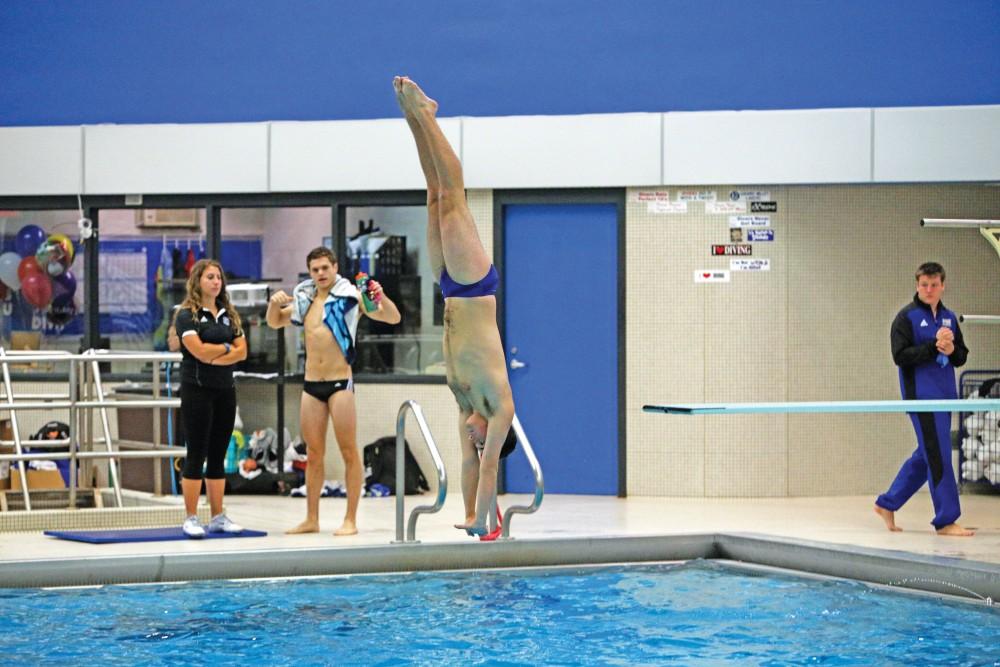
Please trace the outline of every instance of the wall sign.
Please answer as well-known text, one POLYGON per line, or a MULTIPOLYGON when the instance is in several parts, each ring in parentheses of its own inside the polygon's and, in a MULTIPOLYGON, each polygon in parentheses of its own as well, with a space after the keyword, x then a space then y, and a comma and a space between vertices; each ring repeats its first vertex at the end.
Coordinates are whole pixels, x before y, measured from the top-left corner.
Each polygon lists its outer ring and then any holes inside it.
POLYGON ((748 244, 720 244, 720 245, 711 245, 711 254, 714 256, 748 256, 752 255, 752 246, 748 244))
POLYGON ((774 229, 748 229, 746 235, 746 240, 749 242, 770 242, 774 241, 774 229))
POLYGON ((694 283, 726 283, 730 282, 730 271, 726 270, 709 269, 707 270, 699 270, 694 272, 694 283))
POLYGON ((730 271, 770 271, 770 259, 730 259, 730 271))

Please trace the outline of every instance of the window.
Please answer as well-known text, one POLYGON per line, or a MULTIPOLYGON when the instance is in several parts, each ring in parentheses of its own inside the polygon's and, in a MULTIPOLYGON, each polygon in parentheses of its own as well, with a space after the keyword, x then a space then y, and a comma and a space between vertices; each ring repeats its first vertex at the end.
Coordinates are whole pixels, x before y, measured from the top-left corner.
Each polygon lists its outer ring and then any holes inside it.
MULTIPOLYGON (((99 332, 102 345, 114 350, 167 351, 167 333, 174 307, 184 300, 187 272, 196 260, 206 257, 205 209, 191 209, 104 209, 100 210, 99 260, 99 332)), ((141 370, 143 362, 117 364, 116 370, 141 370)))
MULTIPOLYGON (((83 335, 83 280, 84 246, 80 243, 76 211, 6 211, 0 219, 0 345, 11 350, 57 350, 78 351, 83 335)), ((21 366, 16 370, 28 373, 52 370, 45 363, 21 366)))
POLYGON ((443 300, 432 272, 426 244, 427 211, 425 206, 346 207, 346 257, 341 261, 340 274, 353 279, 358 272, 365 272, 382 284, 384 291, 397 305, 403 318, 398 325, 389 325, 363 318, 358 331, 358 358, 354 366, 355 373, 410 375, 444 375, 445 369, 442 351, 443 317, 443 300))

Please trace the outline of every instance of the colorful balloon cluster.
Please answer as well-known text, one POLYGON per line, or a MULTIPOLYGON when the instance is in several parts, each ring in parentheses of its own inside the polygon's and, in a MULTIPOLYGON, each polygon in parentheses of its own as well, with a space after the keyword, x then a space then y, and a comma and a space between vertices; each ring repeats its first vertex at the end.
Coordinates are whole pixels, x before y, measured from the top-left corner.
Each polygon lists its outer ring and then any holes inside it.
POLYGON ((20 292, 23 299, 34 308, 47 311, 48 320, 56 325, 67 324, 76 314, 74 299, 77 283, 70 268, 73 262, 75 251, 71 240, 64 234, 47 235, 39 226, 29 224, 19 229, 14 242, 15 251, 0 254, 0 299, 7 298, 8 292, 20 292))

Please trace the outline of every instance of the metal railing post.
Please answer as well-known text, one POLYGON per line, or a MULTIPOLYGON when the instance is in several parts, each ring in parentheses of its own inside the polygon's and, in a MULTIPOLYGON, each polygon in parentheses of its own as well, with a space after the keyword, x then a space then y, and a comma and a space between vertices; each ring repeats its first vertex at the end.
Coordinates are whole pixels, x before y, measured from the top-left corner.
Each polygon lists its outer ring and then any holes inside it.
POLYGON ((69 501, 68 505, 70 509, 76 509, 77 493, 77 462, 76 458, 78 435, 75 424, 78 410, 76 406, 77 400, 77 362, 74 360, 69 363, 69 390, 70 405, 69 412, 70 438, 69 449, 70 453, 69 486, 69 501))
MULTIPOLYGON (((7 360, 9 356, 4 349, 0 347, 0 364, 2 368, 3 380, 7 402, 13 405, 13 389, 7 360)), ((30 498, 27 481, 26 468, 23 460, 19 458, 16 463, 18 468, 20 483, 26 510, 31 511, 30 498)), ((20 457, 24 455, 21 445, 16 411, 11 407, 10 412, 10 419, 16 456, 20 457)))
POLYGON ((500 539, 510 539, 510 522, 513 514, 530 514, 536 512, 540 506, 544 495, 544 484, 542 470, 531 445, 516 414, 513 419, 512 426, 526 456, 535 478, 536 485, 534 497, 532 504, 519 506, 515 505, 508 507, 503 516, 502 523, 502 531, 500 539))
POLYGON ((447 494, 447 477, 444 464, 420 406, 416 401, 408 400, 401 405, 397 415, 396 432, 396 536, 394 543, 404 543, 403 527, 405 510, 405 429, 407 412, 411 412, 416 420, 422 436, 431 454, 438 476, 438 488, 437 497, 433 505, 424 505, 416 507, 412 510, 408 521, 405 541, 415 542, 416 521, 420 514, 437 512, 443 507, 447 494))
MULTIPOLYGON (((154 450, 160 449, 161 422, 161 416, 159 407, 152 408, 153 424, 152 441, 154 450)), ((158 496, 162 495, 162 460, 158 458, 153 458, 153 494, 158 496)), ((160 397, 160 366, 158 362, 153 362, 153 375, 152 396, 154 401, 158 401, 160 397)))

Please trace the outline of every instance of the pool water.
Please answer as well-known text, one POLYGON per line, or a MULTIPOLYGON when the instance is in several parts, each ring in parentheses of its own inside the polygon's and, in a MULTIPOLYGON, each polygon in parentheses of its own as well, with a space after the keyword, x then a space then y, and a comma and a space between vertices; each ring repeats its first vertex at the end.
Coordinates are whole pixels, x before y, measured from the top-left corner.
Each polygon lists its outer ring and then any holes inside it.
POLYGON ((523 571, 513 570, 233 582, 211 582, 53 590, 0 589, 0 659, 6 664, 73 664, 116 665, 157 664, 366 665, 661 664, 706 665, 726 662, 769 665, 808 664, 1000 665, 1000 608, 901 593, 841 580, 822 580, 746 569, 696 560, 690 563, 523 571))

